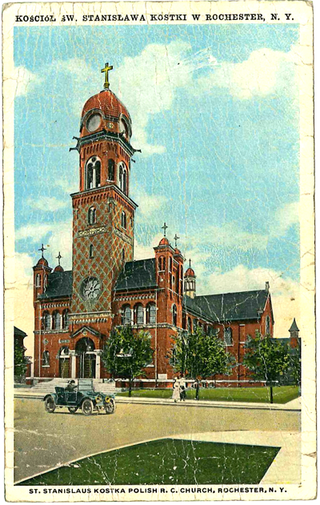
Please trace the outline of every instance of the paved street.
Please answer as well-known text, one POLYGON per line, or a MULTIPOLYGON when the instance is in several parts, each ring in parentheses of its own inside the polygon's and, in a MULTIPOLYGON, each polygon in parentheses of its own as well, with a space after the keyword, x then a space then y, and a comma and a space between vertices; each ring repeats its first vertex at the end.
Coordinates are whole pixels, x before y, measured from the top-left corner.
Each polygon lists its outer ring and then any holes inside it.
POLYGON ((15 481, 22 480, 73 460, 103 451, 158 438, 176 435, 205 434, 234 431, 238 432, 249 431, 246 443, 254 443, 252 432, 268 432, 270 438, 270 432, 286 432, 295 433, 299 431, 300 417, 298 412, 281 410, 277 411, 266 410, 221 408, 193 408, 181 406, 128 404, 120 403, 114 415, 97 414, 87 417, 80 412, 71 415, 66 409, 58 410, 53 414, 45 413, 43 401, 28 399, 15 399, 15 481))

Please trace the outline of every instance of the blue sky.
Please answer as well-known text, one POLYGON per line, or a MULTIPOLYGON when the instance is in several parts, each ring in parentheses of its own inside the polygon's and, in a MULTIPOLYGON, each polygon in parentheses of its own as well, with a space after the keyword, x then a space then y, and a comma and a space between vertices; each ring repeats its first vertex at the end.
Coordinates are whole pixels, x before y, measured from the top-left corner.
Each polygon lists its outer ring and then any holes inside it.
POLYGON ((151 257, 165 220, 168 224, 168 236, 171 241, 176 231, 181 238, 180 245, 187 259, 192 256, 201 292, 261 288, 262 279, 270 281, 288 291, 299 280, 299 114, 295 64, 299 31, 296 25, 242 25, 58 27, 15 28, 14 57, 18 75, 15 104, 15 221, 17 253, 36 260, 42 242, 49 245, 46 255, 52 264, 60 249, 65 268, 71 268, 71 200, 69 194, 78 189, 78 153, 68 149, 75 144, 71 137, 78 135, 81 110, 85 100, 103 88, 103 77, 100 71, 106 61, 115 66, 110 75, 111 88, 128 107, 133 123, 133 147, 142 149, 142 154, 135 153, 131 177, 131 196, 139 205, 136 216, 136 257, 151 257))

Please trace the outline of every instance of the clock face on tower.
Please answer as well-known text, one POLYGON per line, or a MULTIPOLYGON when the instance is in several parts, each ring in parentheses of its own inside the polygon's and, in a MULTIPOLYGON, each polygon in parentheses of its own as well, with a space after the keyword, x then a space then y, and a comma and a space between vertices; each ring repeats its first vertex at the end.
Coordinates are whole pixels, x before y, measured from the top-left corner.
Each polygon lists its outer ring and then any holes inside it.
POLYGON ((88 131, 93 132, 99 128, 101 122, 101 118, 100 114, 95 114, 91 115, 87 122, 87 127, 88 131))
POLYGON ((85 301, 92 301, 96 300, 99 296, 101 292, 101 284, 100 280, 95 277, 90 276, 84 279, 81 285, 80 292, 80 293, 82 297, 85 301))

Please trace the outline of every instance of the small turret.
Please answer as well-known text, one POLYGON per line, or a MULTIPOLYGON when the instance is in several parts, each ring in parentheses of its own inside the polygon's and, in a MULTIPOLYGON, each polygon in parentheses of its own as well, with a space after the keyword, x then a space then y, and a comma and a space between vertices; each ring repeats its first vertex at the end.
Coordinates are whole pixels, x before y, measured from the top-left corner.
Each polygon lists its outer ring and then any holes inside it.
POLYGON ((39 250, 43 253, 41 257, 33 268, 34 274, 34 302, 38 297, 38 296, 44 293, 46 289, 48 276, 52 270, 49 266, 47 261, 43 254, 46 249, 43 245, 39 250))
POLYGON ((196 294, 196 276, 194 271, 191 266, 191 259, 189 259, 189 267, 186 271, 184 277, 184 293, 191 298, 195 298, 196 294))
POLYGON ((299 335, 299 331, 300 331, 297 325, 295 318, 294 318, 291 326, 289 330, 288 330, 290 334, 290 345, 292 348, 296 348, 299 344, 299 339, 300 339, 299 335))

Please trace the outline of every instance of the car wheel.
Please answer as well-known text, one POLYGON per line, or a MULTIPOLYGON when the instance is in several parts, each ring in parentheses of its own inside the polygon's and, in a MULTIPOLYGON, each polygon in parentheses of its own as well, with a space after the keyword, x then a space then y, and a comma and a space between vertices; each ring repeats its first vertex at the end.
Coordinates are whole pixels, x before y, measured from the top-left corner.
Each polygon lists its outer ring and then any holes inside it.
POLYGON ((69 412, 71 413, 75 413, 78 409, 78 407, 68 407, 69 412))
POLYGON ((55 411, 56 405, 54 398, 50 396, 45 399, 45 410, 49 413, 53 413, 55 411))
POLYGON ((91 415, 93 410, 93 404, 91 400, 87 398, 87 399, 84 400, 81 407, 82 407, 82 411, 84 415, 91 415))
POLYGON ((104 404, 104 406, 106 414, 110 414, 114 413, 115 409, 115 402, 112 400, 108 401, 110 402, 104 404))

